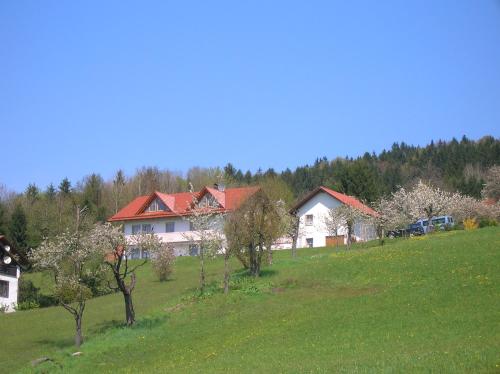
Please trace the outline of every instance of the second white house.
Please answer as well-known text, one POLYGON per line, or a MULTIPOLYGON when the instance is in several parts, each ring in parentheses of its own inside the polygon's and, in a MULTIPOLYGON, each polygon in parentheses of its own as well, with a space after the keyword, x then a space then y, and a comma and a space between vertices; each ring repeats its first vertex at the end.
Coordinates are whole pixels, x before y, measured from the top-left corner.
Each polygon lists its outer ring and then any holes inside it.
MULTIPOLYGON (((312 247, 321 247, 347 243, 347 228, 342 226, 338 228, 336 236, 332 235, 325 221, 331 209, 334 209, 344 204, 351 206, 359 210, 368 216, 376 216, 377 214, 374 210, 364 204, 354 197, 343 194, 322 186, 320 186, 308 194, 302 199, 292 208, 292 212, 299 217, 299 225, 297 243, 297 248, 312 247)), ((376 239, 377 236, 375 226, 366 220, 360 220, 354 224, 353 231, 354 241, 364 241, 376 239)))

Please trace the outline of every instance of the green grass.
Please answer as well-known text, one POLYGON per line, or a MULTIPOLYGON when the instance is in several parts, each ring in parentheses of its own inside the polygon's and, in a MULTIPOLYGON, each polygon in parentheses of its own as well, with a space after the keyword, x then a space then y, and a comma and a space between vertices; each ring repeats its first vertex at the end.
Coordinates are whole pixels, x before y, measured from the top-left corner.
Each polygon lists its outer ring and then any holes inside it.
MULTIPOLYGON (((327 249, 300 250, 298 259, 292 260, 288 251, 275 252, 274 266, 265 268, 264 276, 256 282, 236 275, 233 281, 239 288, 226 297, 213 288, 211 294, 204 298, 192 298, 197 282, 197 261, 193 258, 182 258, 177 263, 173 280, 165 283, 156 282, 148 266, 140 270, 135 300, 139 323, 131 329, 120 326, 124 313, 121 295, 108 295, 90 301, 84 319, 86 340, 80 357, 72 357, 73 322, 67 312, 57 307, 0 316, 0 335, 9 337, 0 349, 1 371, 45 372, 60 370, 73 373, 108 372, 406 372, 500 372, 500 228, 486 228, 470 232, 453 231, 415 239, 392 241, 382 248, 372 243, 348 251, 327 249), (29 360, 48 355, 57 362, 42 364, 34 370, 29 364, 29 360)), ((222 262, 217 260, 209 265, 209 281, 221 279, 222 262)))

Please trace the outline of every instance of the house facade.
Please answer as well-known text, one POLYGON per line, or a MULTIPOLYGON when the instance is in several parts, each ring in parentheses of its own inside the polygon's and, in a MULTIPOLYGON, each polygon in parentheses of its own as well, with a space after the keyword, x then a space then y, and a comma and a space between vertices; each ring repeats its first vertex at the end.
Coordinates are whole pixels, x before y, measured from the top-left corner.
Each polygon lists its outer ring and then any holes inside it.
MULTIPOLYGON (((332 245, 347 244, 347 227, 343 226, 339 226, 336 233, 332 233, 326 222, 330 210, 338 207, 344 204, 351 206, 359 210, 368 216, 377 216, 376 212, 355 198, 321 186, 317 188, 302 199, 292 208, 292 212, 299 217, 299 224, 297 240, 297 248, 333 246, 332 245)), ((353 225, 353 239, 356 241, 364 241, 376 239, 376 230, 374 225, 365 220, 360 220, 353 225)))
MULTIPOLYGON (((260 187, 224 188, 216 186, 212 187, 206 187, 198 192, 190 192, 167 194, 155 191, 151 195, 139 196, 111 217, 108 221, 122 223, 126 237, 131 238, 140 233, 155 233, 162 241, 171 245, 176 256, 197 255, 199 250, 195 237, 188 219, 195 202, 201 206, 210 205, 222 213, 228 213, 235 210, 248 198, 258 191, 260 187)), ((149 254, 141 249, 131 247, 130 258, 148 258, 149 254)), ((219 223, 221 231, 223 222, 219 223)))
POLYGON ((17 257, 13 248, 4 236, 0 235, 0 310, 6 312, 13 312, 17 306, 18 298, 18 289, 20 273, 20 266, 16 257, 17 257))

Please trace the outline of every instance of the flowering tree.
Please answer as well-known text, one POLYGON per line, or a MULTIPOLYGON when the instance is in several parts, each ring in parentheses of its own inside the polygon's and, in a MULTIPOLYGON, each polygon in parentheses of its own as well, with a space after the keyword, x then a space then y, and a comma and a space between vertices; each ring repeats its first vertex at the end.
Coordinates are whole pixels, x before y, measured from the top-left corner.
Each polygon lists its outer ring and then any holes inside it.
POLYGON ((163 249, 153 254, 152 261, 152 266, 160 281, 164 281, 168 279, 172 272, 172 266, 175 260, 175 256, 173 247, 166 242, 163 249))
POLYGON ((289 214, 288 216, 288 220, 289 224, 287 226, 286 234, 290 237, 292 238, 292 245, 291 252, 292 258, 295 258, 297 254, 297 243, 299 238, 299 234, 300 222, 301 222, 300 217, 295 214, 289 214))
POLYGON ((335 208, 330 209, 328 213, 324 219, 329 228, 328 231, 336 234, 338 229, 342 227, 346 228, 347 234, 347 245, 349 249, 352 241, 353 229, 355 224, 359 222, 367 220, 368 216, 364 213, 358 209, 346 204, 343 204, 335 208))
POLYGON ((213 258, 219 253, 223 252, 225 265, 224 268, 224 289, 227 294, 229 287, 229 263, 230 251, 224 250, 225 242, 225 238, 222 229, 224 216, 215 200, 208 199, 201 203, 195 193, 192 193, 192 203, 190 213, 186 218, 190 223, 191 231, 184 234, 185 238, 192 243, 197 243, 199 251, 200 269, 200 293, 203 293, 206 286, 205 261, 206 258, 213 258))
POLYGON ((450 212, 458 223, 467 219, 476 219, 481 218, 492 219, 496 219, 500 216, 499 203, 494 204, 487 201, 480 201, 472 197, 456 193, 452 195, 450 212))
POLYGON ((77 208, 77 221, 75 231, 68 230, 53 238, 45 240, 36 251, 31 252, 30 259, 37 269, 50 271, 54 277, 55 285, 55 295, 61 305, 73 315, 76 325, 75 344, 78 348, 83 341, 82 328, 82 320, 87 299, 92 298, 92 291, 86 283, 86 279, 99 279, 104 272, 101 257, 96 255, 93 244, 88 235, 80 231, 80 216, 86 209, 77 208))
POLYGON ((385 236, 387 231, 403 228, 412 222, 412 218, 407 214, 408 208, 406 205, 401 205, 395 199, 382 197, 377 202, 373 203, 374 208, 378 214, 369 218, 374 223, 377 230, 377 234, 379 237, 380 244, 383 245, 385 236))
POLYGON ((482 194, 483 198, 488 199, 486 198, 492 199, 497 202, 500 200, 500 165, 495 165, 490 168, 487 173, 485 178, 486 182, 483 189, 482 194))
POLYGON ((432 227, 432 217, 448 213, 450 213, 453 202, 453 194, 449 193, 438 188, 434 188, 420 181, 410 191, 402 188, 392 194, 392 200, 394 207, 398 211, 411 222, 413 222, 425 217, 429 222, 429 227, 432 227))
POLYGON ((121 226, 114 226, 109 223, 104 224, 96 224, 90 233, 90 240, 93 246, 95 252, 100 254, 108 268, 111 272, 115 281, 115 286, 108 282, 108 286, 113 290, 122 292, 124 298, 126 322, 128 326, 135 324, 135 313, 132 298, 132 293, 136 284, 136 275, 135 271, 141 266, 145 264, 147 260, 132 264, 128 261, 131 254, 131 248, 138 247, 149 252, 154 259, 156 253, 162 251, 165 247, 164 243, 154 234, 141 234, 133 236, 128 243, 121 226))
POLYGON ((336 209, 329 209, 327 213, 323 216, 323 223, 324 227, 330 236, 338 236, 338 231, 341 229, 344 222, 343 218, 339 215, 336 209))

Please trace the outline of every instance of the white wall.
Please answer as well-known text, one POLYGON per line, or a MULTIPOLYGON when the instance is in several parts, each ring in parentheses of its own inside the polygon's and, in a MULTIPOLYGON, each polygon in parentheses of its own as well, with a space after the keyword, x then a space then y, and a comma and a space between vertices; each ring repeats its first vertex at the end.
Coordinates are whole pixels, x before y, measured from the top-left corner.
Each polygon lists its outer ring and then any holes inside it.
POLYGON ((178 217, 174 217, 172 218, 163 218, 143 220, 137 220, 126 222, 124 225, 124 231, 125 235, 132 235, 132 226, 140 224, 151 224, 155 233, 166 233, 166 222, 175 222, 175 232, 180 232, 189 231, 190 225, 188 221, 178 217))
MULTIPOLYGON (((297 215, 300 219, 299 226, 299 233, 297 243, 297 248, 302 248, 307 247, 307 238, 313 238, 313 247, 321 247, 326 246, 326 237, 331 235, 325 223, 325 219, 328 215, 329 210, 339 207, 342 203, 330 195, 324 192, 319 192, 298 209, 297 215), (313 215, 313 225, 306 225, 306 215, 313 215)), ((360 241, 375 239, 376 235, 375 228, 371 225, 369 225, 359 222, 354 225, 353 233, 357 240, 360 241)), ((337 232, 337 235, 347 235, 347 231, 346 227, 340 227, 337 232)))
POLYGON ((20 271, 18 266, 17 271, 17 277, 9 276, 4 274, 0 274, 0 280, 9 282, 9 297, 7 298, 0 297, 0 306, 7 306, 7 312, 11 312, 15 311, 15 306, 17 306, 18 296, 18 279, 20 275, 20 271))
MULTIPOLYGON (((125 235, 132 235, 132 225, 152 224, 154 233, 164 242, 169 243, 173 248, 176 256, 185 256, 189 255, 189 246, 192 242, 196 242, 196 233, 190 230, 190 222, 179 217, 174 217, 170 218, 165 218, 142 220, 135 220, 124 223, 124 231, 125 235), (166 222, 175 222, 174 232, 166 232, 166 222)), ((223 229, 223 221, 219 221, 214 224, 214 228, 223 229)))

